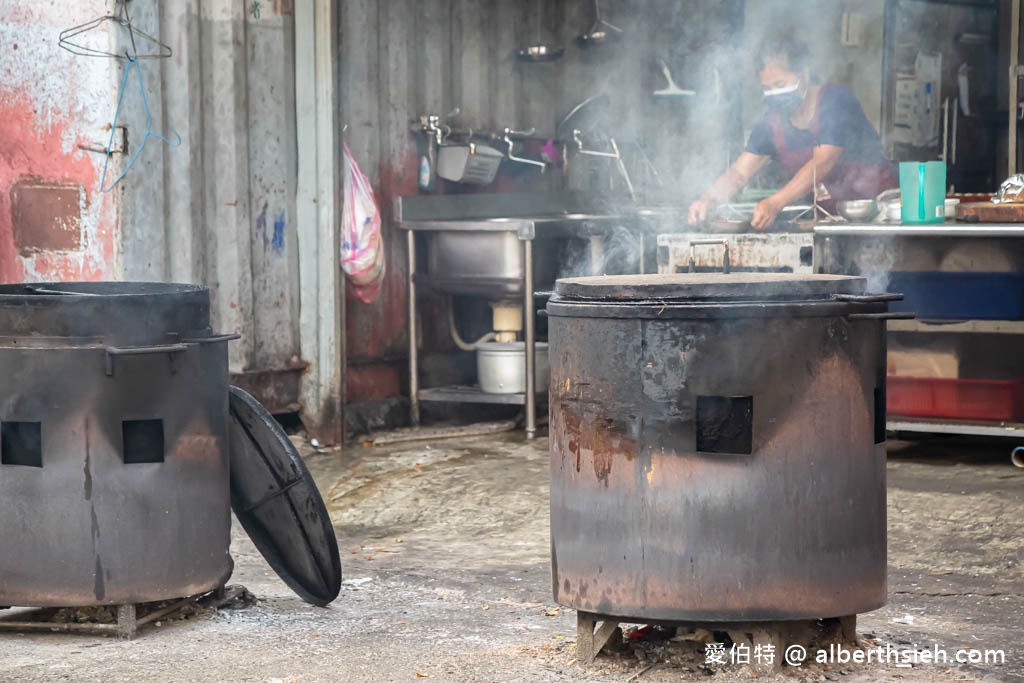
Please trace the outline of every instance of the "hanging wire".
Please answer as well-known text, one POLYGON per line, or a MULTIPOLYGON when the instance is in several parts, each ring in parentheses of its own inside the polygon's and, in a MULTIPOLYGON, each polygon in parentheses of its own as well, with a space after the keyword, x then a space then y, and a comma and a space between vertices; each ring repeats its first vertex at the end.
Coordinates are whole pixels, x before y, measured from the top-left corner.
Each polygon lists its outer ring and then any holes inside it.
POLYGON ((118 94, 114 117, 110 127, 111 132, 106 151, 100 183, 100 193, 107 193, 117 186, 137 161, 150 138, 155 138, 172 147, 180 146, 182 139, 176 131, 172 131, 176 139, 172 140, 153 131, 153 121, 146 94, 139 59, 170 58, 173 54, 170 47, 154 37, 134 27, 129 14, 127 0, 115 0, 115 8, 119 8, 116 14, 105 15, 80 25, 65 30, 60 33, 58 44, 64 49, 79 56, 125 59, 126 63, 118 94), (146 119, 146 128, 139 144, 121 172, 110 185, 106 184, 111 158, 114 153, 114 139, 117 131, 122 105, 130 76, 134 71, 146 119), (122 53, 116 53, 91 47, 80 39, 110 23, 123 27, 127 31, 130 47, 122 53), (136 36, 156 46, 156 53, 139 54, 136 36))

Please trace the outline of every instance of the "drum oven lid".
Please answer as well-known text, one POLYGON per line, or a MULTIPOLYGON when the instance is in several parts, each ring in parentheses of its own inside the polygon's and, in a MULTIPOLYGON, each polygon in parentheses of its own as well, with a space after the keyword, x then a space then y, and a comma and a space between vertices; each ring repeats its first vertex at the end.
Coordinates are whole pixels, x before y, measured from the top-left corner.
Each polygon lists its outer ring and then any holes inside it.
POLYGON ((865 292, 866 282, 865 278, 839 275, 803 275, 784 273, 758 273, 740 272, 727 274, 719 273, 693 273, 601 276, 561 279, 556 282, 554 293, 560 300, 567 301, 623 303, 637 301, 706 301, 801 301, 828 300, 839 294, 856 295, 865 292))
POLYGON ((317 488, 295 447, 270 413, 254 397, 232 385, 229 394, 230 426, 230 476, 232 509, 253 542, 272 568, 289 587, 305 601, 324 607, 338 596, 342 578, 339 551, 331 520, 317 488))

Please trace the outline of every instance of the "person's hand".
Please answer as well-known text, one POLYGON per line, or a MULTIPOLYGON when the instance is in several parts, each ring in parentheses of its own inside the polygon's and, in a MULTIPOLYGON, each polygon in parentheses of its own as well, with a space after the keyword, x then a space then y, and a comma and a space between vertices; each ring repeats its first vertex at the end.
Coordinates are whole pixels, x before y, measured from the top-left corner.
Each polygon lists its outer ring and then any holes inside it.
POLYGON ((694 225, 700 224, 706 221, 711 208, 711 203, 704 199, 699 199, 690 205, 689 209, 688 220, 689 224, 694 225))
POLYGON ((762 231, 766 229, 772 225, 778 215, 784 207, 784 203, 779 201, 774 195, 759 202, 755 207, 751 221, 751 225, 755 230, 762 231))

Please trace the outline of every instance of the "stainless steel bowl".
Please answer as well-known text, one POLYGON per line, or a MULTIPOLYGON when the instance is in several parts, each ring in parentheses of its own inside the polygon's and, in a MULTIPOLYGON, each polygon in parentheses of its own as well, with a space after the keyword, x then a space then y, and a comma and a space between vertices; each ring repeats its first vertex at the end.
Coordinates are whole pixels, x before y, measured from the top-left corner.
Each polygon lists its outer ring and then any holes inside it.
POLYGON ((529 62, 548 62, 560 59, 565 54, 565 48, 556 46, 544 45, 532 45, 520 49, 517 53, 517 57, 520 61, 529 62))
POLYGON ((871 221, 879 214, 879 207, 877 201, 873 199, 864 199, 862 200, 853 200, 841 201, 837 203, 837 208, 841 216, 849 221, 871 221))

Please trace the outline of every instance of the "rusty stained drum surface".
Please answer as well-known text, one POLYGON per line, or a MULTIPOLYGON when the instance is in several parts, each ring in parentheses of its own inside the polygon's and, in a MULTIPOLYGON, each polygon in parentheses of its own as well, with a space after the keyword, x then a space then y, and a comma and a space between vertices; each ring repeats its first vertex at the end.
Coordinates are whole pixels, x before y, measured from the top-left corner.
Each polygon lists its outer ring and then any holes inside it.
POLYGON ((821 618, 861 613, 884 605, 886 592, 885 463, 884 432, 885 321, 845 317, 850 313, 884 313, 886 303, 836 301, 828 292, 862 292, 862 279, 801 277, 812 282, 795 301, 778 282, 761 295, 751 286, 766 277, 739 274, 714 278, 727 290, 744 292, 752 301, 721 302, 722 291, 687 297, 688 275, 660 282, 658 291, 635 289, 641 300, 615 297, 605 278, 593 278, 594 291, 582 280, 558 288, 548 307, 551 360, 550 418, 552 571, 554 598, 561 604, 588 612, 634 619, 681 621, 737 621, 821 618))
POLYGON ((32 294, 20 286, 0 287, 0 368, 5 380, 0 388, 0 549, 0 605, 69 606, 133 603, 193 595, 221 586, 231 574, 227 432, 227 342, 210 336, 207 290, 189 285, 141 285, 130 283, 92 283, 58 286, 64 290, 84 289, 84 293, 32 294), (106 347, 132 341, 147 347, 186 341, 179 352, 116 356, 109 375, 106 347), (38 333, 31 334, 34 311, 39 314, 38 333))

